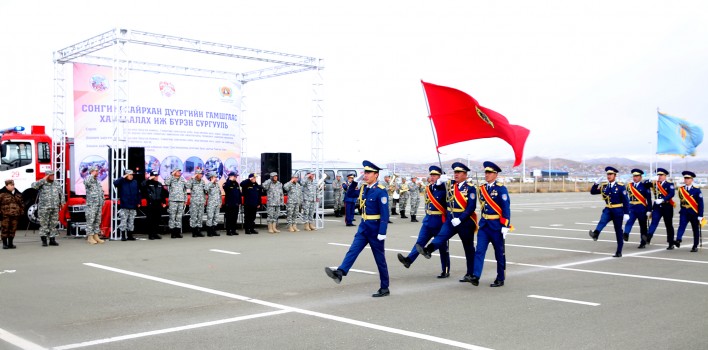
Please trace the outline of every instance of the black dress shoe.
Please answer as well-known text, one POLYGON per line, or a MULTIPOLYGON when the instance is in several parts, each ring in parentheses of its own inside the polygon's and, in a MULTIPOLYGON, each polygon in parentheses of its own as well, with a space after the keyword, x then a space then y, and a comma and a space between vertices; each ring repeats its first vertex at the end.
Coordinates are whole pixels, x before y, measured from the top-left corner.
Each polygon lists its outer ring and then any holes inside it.
POLYGON ((426 248, 422 247, 420 244, 416 244, 415 246, 416 250, 419 254, 423 256, 427 259, 430 259, 432 255, 430 255, 432 254, 427 252, 426 248))
POLYGON ((626 233, 624 234, 623 235, 623 239, 626 243, 629 239, 629 235, 630 234, 626 233))
POLYGON ((590 230, 589 231, 589 236, 594 240, 592 241, 597 241, 599 234, 599 232, 596 234, 594 231, 590 230))
POLYGON ((618 258, 622 257, 622 253, 618 252, 614 255, 613 256, 614 258, 618 258))
POLYGON ((472 276, 468 274, 466 274, 463 278, 459 280, 459 282, 464 283, 468 282, 471 283, 472 281, 472 276))
POLYGON ((390 292, 388 288, 380 288, 377 293, 373 294, 372 293, 372 297, 382 297, 390 295, 390 292))
POLYGON ((340 284, 343 274, 341 270, 337 269, 333 269, 329 267, 325 267, 325 271, 328 277, 332 278, 336 284, 340 284))
POLYGON ((436 277, 440 279, 444 278, 448 278, 450 275, 449 273, 443 272, 438 276, 436 277))
POLYGON ((693 247, 690 251, 691 252, 697 252, 698 251, 697 247, 693 247))
POLYGON ((397 258, 398 256, 398 260, 402 263, 405 268, 409 268, 411 264, 410 260, 406 257, 405 257, 400 253, 398 253, 397 258))
POLYGON ((351 223, 347 223, 349 224, 346 224, 346 226, 355 226, 355 225, 351 223))
POLYGON ((472 276, 471 284, 475 286, 478 286, 479 284, 479 277, 476 276, 472 276))
POLYGON ((682 241, 681 240, 677 240, 673 243, 675 243, 676 248, 680 248, 680 245, 682 241))
POLYGON ((674 249, 674 245, 673 244, 669 244, 669 246, 665 249, 668 250, 672 250, 674 249))
POLYGON ((638 245, 638 249, 644 249, 646 247, 646 243, 645 242, 641 242, 639 246, 638 245))
POLYGON ((499 287, 504 286, 504 281, 495 280, 493 284, 490 284, 490 287, 499 287))
POLYGON ((254 230, 256 229, 251 229, 250 232, 252 234, 258 234, 258 231, 254 230))

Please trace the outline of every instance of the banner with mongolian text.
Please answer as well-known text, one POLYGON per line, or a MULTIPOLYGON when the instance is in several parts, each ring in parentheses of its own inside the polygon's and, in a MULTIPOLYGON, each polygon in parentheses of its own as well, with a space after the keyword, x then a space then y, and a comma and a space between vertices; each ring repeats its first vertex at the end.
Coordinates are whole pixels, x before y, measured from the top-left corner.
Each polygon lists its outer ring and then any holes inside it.
MULTIPOLYGON (((238 172, 241 160, 239 127, 241 88, 240 82, 176 75, 130 71, 128 105, 125 111, 124 133, 129 147, 145 147, 145 172, 158 171, 161 183, 176 168, 180 168, 185 178, 190 179, 198 168, 206 173, 216 172, 220 183, 224 182, 229 172, 238 172)), ((107 194, 109 181, 108 147, 113 143, 114 126, 113 121, 113 86, 112 68, 92 65, 75 63, 73 68, 74 126, 74 152, 72 156, 71 172, 74 192, 78 195, 85 195, 83 180, 88 174, 88 169, 95 164, 99 169, 99 178, 107 194)))

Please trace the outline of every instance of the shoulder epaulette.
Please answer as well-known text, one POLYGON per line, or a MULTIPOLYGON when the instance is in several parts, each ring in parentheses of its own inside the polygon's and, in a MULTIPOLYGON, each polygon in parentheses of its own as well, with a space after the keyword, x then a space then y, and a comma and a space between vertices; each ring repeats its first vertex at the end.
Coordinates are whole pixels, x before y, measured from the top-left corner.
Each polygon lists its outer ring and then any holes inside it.
POLYGON ((381 184, 378 184, 378 188, 382 189, 386 189, 386 187, 381 184))
POLYGON ((496 182, 496 186, 504 186, 504 184, 502 182, 498 181, 496 182))
POLYGON ((622 186, 626 185, 622 182, 617 182, 618 185, 622 186))

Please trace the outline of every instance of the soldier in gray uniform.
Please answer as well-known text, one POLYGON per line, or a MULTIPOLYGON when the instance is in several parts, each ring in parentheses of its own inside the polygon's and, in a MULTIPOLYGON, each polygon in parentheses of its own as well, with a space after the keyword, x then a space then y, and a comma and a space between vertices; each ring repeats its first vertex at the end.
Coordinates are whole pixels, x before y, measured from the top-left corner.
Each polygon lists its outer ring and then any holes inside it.
POLYGON ((275 171, 270 173, 270 179, 266 180, 262 185, 267 195, 267 213, 268 233, 277 233, 281 232, 277 228, 277 221, 280 211, 280 206, 284 204, 283 186, 278 180, 278 175, 275 171))
POLYGON ((59 224, 59 211, 64 202, 63 190, 58 182, 54 181, 54 170, 46 170, 45 177, 36 182, 32 183, 31 187, 38 190, 38 213, 40 224, 40 233, 43 247, 47 247, 47 238, 49 235, 49 245, 54 246, 59 246, 55 239, 58 233, 57 227, 59 224))
POLYGON ((86 190, 86 210, 85 208, 86 226, 87 242, 90 244, 104 243, 104 241, 100 239, 101 231, 100 227, 102 215, 101 216, 103 205, 105 200, 103 188, 97 178, 98 176, 98 166, 92 166, 89 170, 89 174, 84 181, 84 183, 86 190))
POLYGON ((420 200, 420 196, 423 191, 424 187, 418 182, 416 177, 412 177, 410 183, 408 184, 409 190, 410 210, 411 222, 418 222, 416 215, 418 208, 420 200))
POLYGON ((194 171, 194 177, 187 182, 187 188, 191 189, 190 208, 190 225, 192 232, 192 237, 204 237, 204 235, 200 233, 201 230, 206 201, 206 183, 202 180, 203 172, 200 168, 194 171))
POLYGON ((171 175, 173 175, 165 180, 165 184, 168 188, 168 202, 169 200, 168 213, 169 217, 168 226, 171 232, 171 238, 182 238, 181 232, 182 226, 182 218, 184 214, 186 198, 187 198, 187 182, 181 175, 181 169, 173 169, 171 175))
POLYGON ((208 199, 206 209, 207 214, 206 227, 208 237, 217 236, 221 236, 216 231, 218 215, 222 204, 222 200, 221 189, 217 181, 217 174, 213 172, 207 175, 209 181, 206 186, 206 190, 208 194, 208 199))
POLYGON ((336 179, 332 183, 333 194, 334 202, 334 209, 335 217, 342 217, 343 189, 343 183, 341 175, 336 175, 336 179))
POLYGON ((316 206, 317 185, 314 180, 315 176, 312 171, 308 171, 307 175, 302 185, 303 211, 303 218, 305 222, 304 227, 305 231, 312 231, 316 230, 316 226, 311 223, 314 223, 314 218, 316 206))
POLYGON ((406 184, 406 179, 407 178, 403 177, 401 179, 401 183, 399 187, 399 203, 400 217, 403 219, 409 218, 405 215, 405 210, 408 203, 409 195, 409 187, 407 183, 406 184))
POLYGON ((288 196, 288 200, 286 208, 287 210, 287 218, 288 230, 291 232, 297 232, 301 231, 297 227, 297 220, 300 209, 302 205, 302 185, 298 181, 298 175, 293 175, 290 181, 286 183, 283 187, 284 190, 287 191, 288 196))

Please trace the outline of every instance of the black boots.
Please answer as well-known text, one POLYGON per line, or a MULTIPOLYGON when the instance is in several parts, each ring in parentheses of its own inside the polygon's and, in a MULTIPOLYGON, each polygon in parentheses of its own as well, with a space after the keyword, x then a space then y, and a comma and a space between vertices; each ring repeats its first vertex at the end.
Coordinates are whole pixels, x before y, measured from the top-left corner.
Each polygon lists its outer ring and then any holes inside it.
POLYGON ((335 215, 335 217, 339 217, 343 216, 341 214, 341 209, 335 209, 334 213, 335 215))
POLYGON ((8 244, 8 239, 7 237, 3 237, 2 240, 3 245, 2 249, 10 249, 9 245, 8 244))
POLYGON ((136 239, 133 235, 133 231, 121 231, 121 241, 135 241, 136 239))
POLYGON ((149 233, 148 238, 149 240, 162 239, 159 233, 149 233))
POLYGON ((132 235, 134 235, 134 231, 128 231, 127 234, 127 240, 130 241, 134 241, 137 239, 132 235))
POLYGON ((47 247, 48 246, 47 241, 47 237, 45 236, 41 236, 42 245, 43 247, 47 247))
POLYGON ((9 249, 16 249, 16 247, 13 243, 14 239, 14 237, 8 237, 8 243, 9 249))
POLYGON ((204 236, 201 232, 201 228, 197 227, 192 227, 192 237, 204 237, 204 236))
POLYGON ((409 218, 405 215, 405 210, 402 209, 400 213, 400 214, 401 219, 405 219, 409 218))
POLYGON ((171 231, 171 238, 183 238, 181 232, 181 228, 172 228, 171 231))
POLYGON ((411 222, 420 222, 417 219, 415 214, 412 214, 411 217, 411 222))
POLYGON ((391 215, 398 215, 398 214, 395 207, 391 209, 391 215))
POLYGON ((207 232, 207 236, 209 237, 220 236, 220 234, 216 232, 216 226, 207 226, 206 230, 207 232))
POLYGON ((49 240, 49 246, 58 246, 60 245, 56 242, 55 237, 50 237, 49 240))

